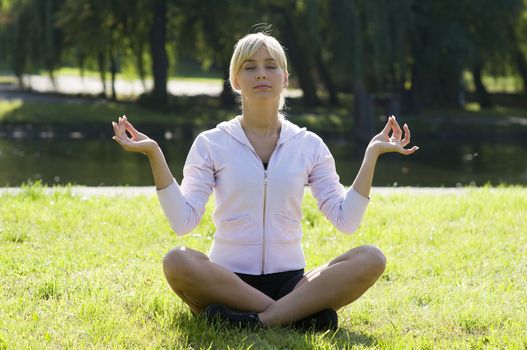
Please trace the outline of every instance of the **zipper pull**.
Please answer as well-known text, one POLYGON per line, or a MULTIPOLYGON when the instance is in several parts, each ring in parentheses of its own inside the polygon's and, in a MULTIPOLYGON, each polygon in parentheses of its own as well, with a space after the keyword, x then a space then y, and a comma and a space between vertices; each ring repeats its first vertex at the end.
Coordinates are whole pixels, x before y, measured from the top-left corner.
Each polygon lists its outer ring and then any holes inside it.
POLYGON ((265 175, 264 180, 264 184, 267 185, 268 183, 268 176, 267 171, 266 169, 264 173, 265 175))

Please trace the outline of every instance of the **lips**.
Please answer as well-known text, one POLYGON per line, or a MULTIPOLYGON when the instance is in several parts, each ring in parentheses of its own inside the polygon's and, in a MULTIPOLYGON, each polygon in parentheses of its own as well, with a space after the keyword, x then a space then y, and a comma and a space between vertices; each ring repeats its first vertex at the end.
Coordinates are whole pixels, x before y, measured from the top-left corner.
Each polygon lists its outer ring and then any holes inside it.
POLYGON ((254 87, 255 89, 262 88, 271 88, 271 86, 266 84, 259 84, 254 87))

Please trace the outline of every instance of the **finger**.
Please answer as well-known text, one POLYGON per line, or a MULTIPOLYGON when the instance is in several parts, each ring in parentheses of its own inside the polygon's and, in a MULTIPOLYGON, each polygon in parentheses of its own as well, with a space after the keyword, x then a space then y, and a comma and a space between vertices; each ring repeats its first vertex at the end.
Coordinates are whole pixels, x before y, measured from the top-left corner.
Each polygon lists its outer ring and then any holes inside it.
POLYGON ((122 140, 117 136, 114 136, 111 138, 124 148, 124 145, 122 140))
POLYGON ((411 135, 409 127, 405 124, 403 125, 404 133, 404 138, 401 142, 402 147, 405 147, 410 143, 411 135))
POLYGON ((129 151, 133 150, 134 146, 130 141, 128 138, 124 138, 119 136, 114 136, 113 139, 127 151, 129 151))
POLYGON ((118 123, 120 132, 123 134, 125 134, 126 130, 124 123, 124 121, 123 117, 119 117, 119 121, 118 123))
POLYGON ((389 131, 391 130, 391 116, 389 116, 387 121, 386 124, 381 132, 382 133, 386 135, 389 135, 389 131))
POLYGON ((418 146, 413 146, 412 148, 408 149, 406 149, 402 148, 402 152, 399 152, 405 155, 410 155, 416 152, 419 148, 418 146))
POLYGON ((124 119, 124 124, 126 129, 132 136, 133 137, 137 136, 138 132, 133 126, 130 122, 127 121, 127 119, 124 119))
POLYGON ((116 136, 120 136, 122 137, 126 136, 123 129, 119 123, 122 121, 120 120, 119 119, 118 123, 113 122, 112 124, 114 127, 114 131, 116 136))
POLYGON ((397 121, 396 120, 395 116, 392 116, 392 124, 393 136, 397 138, 397 140, 401 140, 402 135, 402 131, 397 121))
POLYGON ((118 124, 114 122, 112 122, 112 126, 114 131, 114 133, 116 136, 120 134, 118 126, 118 124))
POLYGON ((116 135, 116 136, 111 137, 122 146, 126 145, 128 143, 126 139, 125 139, 121 136, 120 135, 116 135))

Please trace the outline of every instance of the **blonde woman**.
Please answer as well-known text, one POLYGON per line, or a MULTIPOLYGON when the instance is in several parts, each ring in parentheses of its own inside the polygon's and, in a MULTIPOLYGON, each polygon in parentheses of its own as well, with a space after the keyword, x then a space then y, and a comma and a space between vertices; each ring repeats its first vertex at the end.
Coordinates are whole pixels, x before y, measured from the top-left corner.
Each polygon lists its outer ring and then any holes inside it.
POLYGON ((209 255, 186 247, 176 247, 165 255, 163 265, 168 284, 196 315, 201 314, 208 320, 221 319, 229 324, 245 327, 263 327, 290 325, 299 329, 327 330, 337 328, 338 320, 336 311, 357 299, 376 282, 385 269, 386 259, 382 252, 374 246, 359 246, 344 252, 327 263, 305 273, 305 260, 301 245, 301 205, 305 186, 309 185, 321 211, 341 232, 352 233, 358 228, 369 201, 369 195, 376 162, 382 153, 397 152, 406 155, 414 153, 419 147, 405 148, 410 142, 410 130, 405 124, 402 131, 394 116, 389 118, 385 127, 368 145, 361 167, 351 187, 347 190, 340 184, 333 158, 325 144, 317 135, 286 120, 281 113, 284 103, 284 92, 288 84, 287 62, 283 48, 275 38, 264 33, 254 33, 241 38, 235 47, 230 66, 230 83, 234 91, 241 95, 242 114, 200 134, 191 147, 184 168, 184 176, 180 185, 174 178, 157 143, 135 129, 125 116, 114 124, 115 139, 125 150, 144 153, 150 162, 160 204, 173 230, 180 235, 190 232, 200 221, 210 195, 214 190, 215 206, 213 217, 216 231, 209 255))

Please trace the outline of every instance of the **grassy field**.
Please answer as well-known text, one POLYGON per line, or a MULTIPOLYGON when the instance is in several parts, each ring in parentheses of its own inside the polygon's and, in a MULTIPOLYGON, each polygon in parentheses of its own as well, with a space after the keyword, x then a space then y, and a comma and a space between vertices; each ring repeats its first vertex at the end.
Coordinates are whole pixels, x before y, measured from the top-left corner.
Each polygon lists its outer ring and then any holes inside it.
MULTIPOLYGON (((135 103, 123 102, 81 103, 59 103, 53 100, 49 102, 35 101, 23 101, 19 99, 9 100, 0 100, 0 129, 4 124, 19 125, 47 126, 68 127, 75 128, 94 127, 110 131, 112 122, 124 114, 138 127, 145 125, 158 127, 202 130, 214 127, 220 122, 231 119, 240 112, 237 107, 225 108, 215 104, 220 103, 214 99, 209 99, 201 105, 199 99, 181 97, 169 110, 164 112, 151 110, 142 107, 135 103)), ((345 133, 350 130, 352 122, 347 109, 339 107, 321 107, 319 108, 295 108, 295 113, 289 116, 293 122, 309 126, 310 130, 322 132, 331 131, 332 134, 345 133)))
POLYGON ((180 239, 171 233, 154 196, 114 197, 103 196, 83 197, 64 187, 46 195, 41 186, 29 186, 18 194, 2 194, 0 200, 0 349, 121 348, 224 349, 332 349, 336 348, 429 349, 504 348, 524 350, 527 346, 527 245, 525 211, 527 207, 527 189, 519 187, 466 189, 458 193, 430 194, 406 191, 374 195, 362 226, 353 236, 337 233, 318 211, 314 200, 309 194, 304 202, 304 245, 309 269, 321 264, 349 248, 363 244, 375 244, 384 251, 388 259, 387 270, 376 285, 354 304, 339 310, 340 328, 337 332, 321 334, 299 333, 286 329, 263 330, 255 332, 210 328, 193 316, 170 290, 164 279, 161 264, 162 257, 172 246, 185 245, 207 252, 214 230, 210 217, 211 201, 204 220, 192 234, 180 239))

